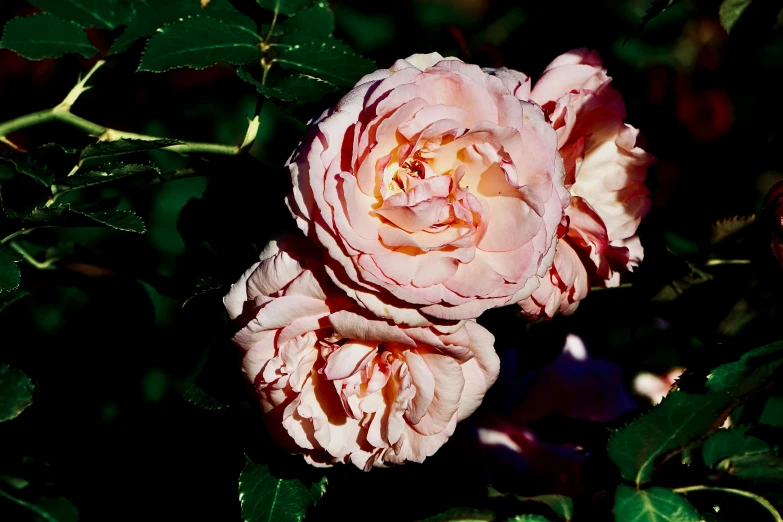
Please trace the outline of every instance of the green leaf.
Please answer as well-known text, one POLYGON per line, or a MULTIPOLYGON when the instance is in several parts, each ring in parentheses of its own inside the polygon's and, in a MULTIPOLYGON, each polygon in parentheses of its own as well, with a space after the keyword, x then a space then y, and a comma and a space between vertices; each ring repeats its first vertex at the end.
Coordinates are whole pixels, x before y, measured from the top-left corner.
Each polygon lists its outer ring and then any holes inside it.
POLYGON ((147 165, 130 164, 128 165, 122 164, 101 170, 96 170, 78 173, 72 176, 67 177, 52 186, 52 194, 63 194, 75 190, 111 182, 131 176, 144 174, 149 175, 159 176, 160 172, 155 166, 147 165))
POLYGON ((0 313, 8 307, 30 294, 28 291, 18 290, 12 291, 8 291, 0 292, 0 313))
POLYGON ((3 364, 0 367, 0 422, 9 420, 16 417, 29 406, 32 404, 32 395, 34 387, 28 376, 24 373, 7 365, 3 364))
POLYGON ((372 61, 354 53, 349 47, 339 40, 329 37, 325 37, 314 39, 293 33, 296 37, 285 37, 283 41, 285 45, 281 54, 276 60, 283 68, 297 70, 305 74, 345 87, 353 87, 362 76, 371 72, 377 67, 372 61))
POLYGON ((163 27, 149 40, 138 71, 160 72, 180 67, 199 69, 223 62, 239 65, 260 59, 262 55, 259 44, 263 38, 243 25, 221 22, 213 18, 197 15, 163 27))
POLYGON ((494 514, 490 511, 481 509, 467 508, 452 508, 442 513, 425 519, 420 522, 490 522, 495 520, 494 514))
POLYGON ((669 393, 660 404, 630 424, 616 432, 609 440, 608 455, 619 468, 624 479, 632 481, 639 485, 649 481, 657 460, 717 429, 731 410, 740 404, 749 395, 769 385, 783 363, 783 341, 757 348, 741 356, 740 360, 717 367, 706 377, 705 393, 689 393, 681 389, 688 384, 688 374, 680 379, 679 388, 669 393))
POLYGON ((719 430, 708 438, 702 449, 702 458, 707 466, 713 468, 720 462, 735 456, 764 454, 776 451, 776 447, 763 440, 752 435, 749 431, 754 429, 750 426, 738 426, 719 430))
POLYGON ((550 494, 552 495, 542 495, 531 497, 517 497, 521 500, 523 500, 542 503, 550 507, 560 518, 566 522, 570 522, 573 517, 573 504, 572 499, 566 496, 550 494))
POLYGON ((778 427, 783 427, 783 397, 773 394, 768 397, 760 418, 758 423, 778 427))
POLYGON ((722 461, 718 464, 717 468, 741 479, 752 480, 765 480, 778 481, 783 480, 783 460, 780 456, 769 454, 753 454, 751 455, 738 455, 722 461))
POLYGON ((730 33, 734 25, 741 16, 747 7, 751 4, 753 0, 723 0, 719 9, 719 16, 721 24, 726 31, 730 33))
POLYGON ((82 212, 82 214, 96 222, 117 230, 141 233, 146 232, 146 227, 143 221, 133 211, 113 210, 108 211, 96 212, 82 212))
POLYGON ((280 32, 284 34, 294 31, 302 31, 315 36, 330 36, 333 32, 335 28, 335 22, 334 15, 325 2, 320 2, 313 6, 298 12, 292 15, 277 26, 280 32))
POLYGON ((294 14, 297 11, 308 5, 313 3, 313 0, 257 0, 257 4, 263 8, 278 12, 281 14, 289 16, 294 14))
POLYGON ((711 243, 714 245, 720 243, 726 239, 734 236, 748 226, 756 221, 756 215, 750 215, 748 216, 736 216, 715 221, 712 225, 712 232, 711 243))
POLYGON ((61 147, 56 144, 46 144, 27 151, 9 151, 0 153, 0 161, 4 161, 13 165, 16 171, 30 177, 43 186, 50 186, 54 180, 54 175, 52 171, 57 169, 62 163, 72 161, 78 150, 61 147))
POLYGON ((701 517, 695 508, 686 500, 669 489, 654 487, 642 490, 635 489, 624 485, 619 485, 616 491, 613 512, 616 521, 621 522, 631 521, 636 522, 701 522, 701 517))
POLYGON ((285 101, 293 101, 303 103, 313 102, 318 100, 327 94, 338 91, 340 89, 333 84, 312 77, 301 75, 294 75, 285 77, 271 85, 264 86, 257 80, 245 69, 241 67, 236 70, 239 77, 255 86, 258 92, 268 97, 275 98, 285 101))
POLYGON ((681 277, 668 283, 662 288, 652 297, 652 301, 657 302, 662 302, 671 301, 676 299, 694 286, 709 282, 713 279, 710 274, 701 270, 691 263, 687 263, 688 273, 681 277))
MULTIPOLYGON (((573 517, 573 501, 568 497, 563 495, 549 494, 529 497, 516 495, 512 496, 522 502, 534 502, 548 506, 560 520, 567 522, 571 521, 573 517)), ((488 489, 488 494, 489 498, 506 497, 513 495, 509 493, 501 493, 490 486, 488 489)))
POLYGON ((69 499, 62 497, 42 497, 38 503, 39 509, 48 514, 50 518, 46 520, 54 519, 58 522, 78 522, 79 518, 79 512, 75 505, 69 499))
POLYGON ((642 18, 640 26, 638 30, 641 30, 649 21, 661 14, 667 9, 678 3, 681 0, 653 0, 651 6, 647 10, 645 14, 642 18))
POLYGON ((142 38, 148 37, 167 24, 197 15, 204 17, 210 17, 228 23, 241 25, 251 30, 255 29, 256 25, 254 21, 238 12, 228 0, 211 0, 207 5, 202 7, 200 2, 191 0, 133 0, 134 8, 134 16, 124 31, 115 41, 109 53, 114 54, 126 51, 134 42, 142 38))
POLYGON ((756 348, 742 355, 738 361, 722 365, 714 369, 708 377, 707 388, 714 391, 727 391, 734 397, 741 397, 768 385, 783 366, 783 341, 778 341, 773 343, 756 348))
POLYGON ((274 520, 276 522, 301 522, 304 518, 307 509, 318 501, 324 493, 326 484, 326 477, 309 489, 301 481, 294 479, 282 479, 274 477, 270 472, 267 465, 259 465, 246 457, 246 467, 241 473, 239 479, 239 495, 242 512, 242 517, 245 522, 266 522, 274 520))
POLYGON ((4 154, 0 155, 0 160, 7 162, 13 165, 16 171, 22 174, 29 176, 42 186, 50 186, 54 180, 54 175, 45 164, 39 163, 32 158, 30 154, 23 152, 12 154, 4 154))
POLYGON ((729 393, 701 394, 690 394, 677 389, 668 394, 658 406, 614 434, 609 440, 608 453, 612 461, 620 468, 623 477, 640 485, 650 480, 656 460, 668 452, 676 449, 700 437, 712 429, 716 429, 727 413, 727 408, 733 402, 729 393))
POLYGON ((0 48, 7 48, 30 60, 38 60, 46 58, 58 58, 66 54, 75 53, 87 58, 94 56, 98 51, 90 42, 84 30, 74 23, 57 18, 49 14, 36 14, 31 16, 15 18, 9 21, 5 28, 0 44, 0 48))
POLYGON ((17 263, 23 259, 22 255, 0 243, 0 296, 3 292, 15 290, 19 285, 21 281, 21 275, 17 263))
POLYGON ((118 230, 142 233, 146 231, 143 221, 132 211, 113 210, 93 212, 81 211, 72 208, 67 204, 54 207, 35 208, 28 215, 21 218, 20 223, 23 228, 44 227, 78 227, 107 226, 118 230))
POLYGON ((178 144, 180 142, 176 140, 170 139, 144 140, 140 139, 121 139, 113 141, 101 141, 87 146, 80 154, 80 160, 84 160, 114 156, 139 152, 158 149, 178 144))
POLYGON ((227 408, 228 405, 209 394, 193 382, 187 383, 182 393, 183 399, 188 402, 206 410, 219 410, 227 408))
POLYGON ((75 23, 86 28, 114 29, 126 23, 132 14, 132 9, 129 0, 28 0, 34 5, 42 10, 58 17, 75 23))

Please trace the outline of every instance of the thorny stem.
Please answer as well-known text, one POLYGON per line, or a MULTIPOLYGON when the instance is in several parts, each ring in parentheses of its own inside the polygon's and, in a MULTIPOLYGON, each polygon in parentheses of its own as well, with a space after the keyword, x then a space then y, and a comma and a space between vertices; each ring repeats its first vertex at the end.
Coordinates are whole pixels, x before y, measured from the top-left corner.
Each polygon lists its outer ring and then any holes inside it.
MULTIPOLYGON (((81 130, 90 135, 98 137, 99 141, 113 141, 121 139, 158 140, 163 138, 153 136, 121 131, 103 126, 71 113, 70 109, 82 93, 89 89, 86 83, 91 77, 105 62, 100 59, 85 76, 81 78, 60 104, 53 108, 28 114, 0 124, 0 141, 8 143, 7 136, 14 132, 46 122, 57 121, 70 125, 81 130)), ((240 146, 209 143, 185 141, 163 148, 170 151, 182 153, 205 153, 231 155, 236 155, 245 151, 252 143, 256 136, 258 129, 258 117, 250 122, 245 138, 240 146)))
POLYGON ((762 497, 747 491, 731 488, 719 487, 715 486, 695 485, 696 486, 691 486, 673 489, 674 492, 682 494, 694 491, 709 491, 709 490, 726 492, 746 497, 755 501, 764 507, 772 516, 775 522, 783 522, 783 519, 780 514, 771 503, 762 497))

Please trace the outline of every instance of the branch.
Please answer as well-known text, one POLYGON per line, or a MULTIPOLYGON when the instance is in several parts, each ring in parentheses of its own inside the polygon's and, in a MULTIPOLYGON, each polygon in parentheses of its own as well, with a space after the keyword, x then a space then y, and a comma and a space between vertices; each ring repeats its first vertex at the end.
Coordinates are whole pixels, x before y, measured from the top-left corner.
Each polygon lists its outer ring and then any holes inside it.
MULTIPOLYGON (((71 106, 76 102, 80 95, 90 88, 86 84, 91 77, 105 62, 100 59, 87 74, 77 82, 62 102, 53 108, 28 114, 0 124, 0 141, 7 142, 7 136, 14 132, 47 122, 58 121, 79 129, 90 135, 97 137, 101 141, 113 141, 125 138, 145 140, 158 140, 163 138, 153 136, 126 132, 102 126, 72 113, 71 106)), ((259 125, 258 116, 250 121, 246 135, 241 145, 227 145, 211 143, 182 141, 178 144, 167 147, 163 149, 184 154, 191 153, 208 153, 213 154, 236 155, 241 153, 248 149, 255 139, 259 125)))

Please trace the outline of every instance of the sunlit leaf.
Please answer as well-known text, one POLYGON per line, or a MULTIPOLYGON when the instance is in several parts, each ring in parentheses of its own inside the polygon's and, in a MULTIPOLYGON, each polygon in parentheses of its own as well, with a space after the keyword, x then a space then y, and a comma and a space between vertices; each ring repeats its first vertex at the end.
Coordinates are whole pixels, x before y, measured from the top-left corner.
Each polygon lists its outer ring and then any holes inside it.
POLYGON ((752 2, 754 0, 723 0, 719 9, 719 16, 721 24, 726 30, 728 32, 730 32, 745 10, 752 2))

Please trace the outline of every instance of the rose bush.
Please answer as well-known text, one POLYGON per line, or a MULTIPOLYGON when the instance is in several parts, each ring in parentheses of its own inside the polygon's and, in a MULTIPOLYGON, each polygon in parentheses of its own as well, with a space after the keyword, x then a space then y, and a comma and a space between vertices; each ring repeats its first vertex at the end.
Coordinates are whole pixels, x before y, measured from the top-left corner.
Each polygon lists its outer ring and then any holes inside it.
POLYGON ((326 247, 325 266, 332 280, 357 302, 377 316, 417 327, 476 318, 487 309, 517 302, 533 293, 555 256, 556 233, 568 201, 562 160, 557 151, 558 137, 537 105, 517 98, 523 94, 517 74, 507 70, 489 74, 478 67, 434 54, 413 56, 362 78, 338 104, 310 123, 308 135, 289 161, 294 189, 288 199, 289 208, 307 237, 326 247))
MULTIPOLYGON (((622 97, 612 86, 597 52, 579 49, 560 55, 549 65, 531 90, 528 78, 516 72, 519 97, 540 104, 557 134, 558 148, 564 161, 566 173, 565 184, 570 193, 570 204, 566 211, 568 226, 562 228, 553 265, 530 297, 519 302, 526 314, 533 316, 547 315, 551 317, 556 312, 571 313, 588 293, 591 285, 611 287, 619 285, 621 273, 638 265, 644 256, 636 230, 651 206, 644 182, 647 168, 654 162, 654 157, 643 150, 638 130, 624 122, 626 114, 622 97)), ((505 72, 508 81, 512 81, 509 72, 505 72)))
POLYGON ((302 453, 310 464, 323 465, 349 461, 365 470, 388 463, 421 462, 443 445, 453 432, 457 422, 467 417, 478 407, 487 389, 496 381, 500 362, 493 348, 494 336, 471 320, 451 331, 432 327, 405 327, 371 316, 332 284, 311 248, 289 239, 280 244, 271 242, 261 255, 261 260, 244 273, 223 300, 230 316, 240 327, 233 340, 244 351, 243 370, 258 393, 272 435, 290 450, 302 453))

